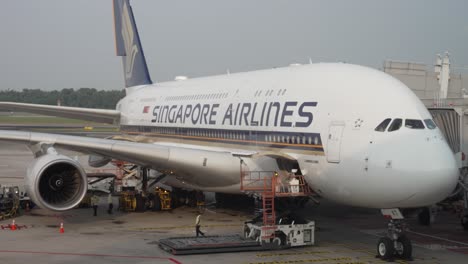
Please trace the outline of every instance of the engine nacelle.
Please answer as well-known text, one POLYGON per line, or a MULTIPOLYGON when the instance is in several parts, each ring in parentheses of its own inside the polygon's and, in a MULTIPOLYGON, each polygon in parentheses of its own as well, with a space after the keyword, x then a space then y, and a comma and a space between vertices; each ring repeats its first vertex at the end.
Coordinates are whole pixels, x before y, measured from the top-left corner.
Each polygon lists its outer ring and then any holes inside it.
POLYGON ((25 188, 30 197, 39 207, 57 211, 63 211, 71 209, 79 204, 86 194, 87 190, 87 177, 85 171, 78 162, 66 156, 53 154, 46 154, 34 160, 28 169, 25 188))

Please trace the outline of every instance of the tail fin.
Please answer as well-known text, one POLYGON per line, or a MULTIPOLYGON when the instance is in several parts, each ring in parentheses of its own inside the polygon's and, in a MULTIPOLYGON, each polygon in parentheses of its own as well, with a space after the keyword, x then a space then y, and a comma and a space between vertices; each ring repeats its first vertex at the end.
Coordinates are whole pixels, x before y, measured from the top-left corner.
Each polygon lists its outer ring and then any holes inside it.
POLYGON ((140 85, 151 84, 152 82, 150 77, 137 29, 132 9, 128 0, 113 0, 114 10, 115 35, 116 39, 116 48, 117 56, 122 56, 125 78, 126 87, 130 87, 140 85))

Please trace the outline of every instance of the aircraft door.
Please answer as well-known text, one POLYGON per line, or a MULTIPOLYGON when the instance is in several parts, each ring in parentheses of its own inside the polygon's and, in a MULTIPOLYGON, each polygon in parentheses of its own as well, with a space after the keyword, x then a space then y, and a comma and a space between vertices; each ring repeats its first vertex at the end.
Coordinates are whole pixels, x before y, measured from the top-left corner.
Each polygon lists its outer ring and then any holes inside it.
POLYGON ((329 162, 336 163, 340 163, 340 158, 341 146, 342 136, 345 125, 344 123, 331 123, 330 128, 329 126, 329 131, 326 154, 328 163, 329 162))

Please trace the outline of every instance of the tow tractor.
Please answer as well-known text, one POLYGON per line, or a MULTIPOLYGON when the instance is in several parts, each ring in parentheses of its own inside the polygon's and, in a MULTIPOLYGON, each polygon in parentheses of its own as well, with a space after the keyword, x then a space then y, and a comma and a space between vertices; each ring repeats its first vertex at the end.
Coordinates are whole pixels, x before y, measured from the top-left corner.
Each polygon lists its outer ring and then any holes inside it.
POLYGON ((315 241, 315 222, 311 221, 297 222, 298 219, 284 218, 277 218, 275 208, 275 198, 284 197, 294 197, 309 196, 311 192, 302 175, 297 175, 289 174, 280 176, 277 172, 269 171, 241 171, 241 190, 246 194, 255 196, 262 199, 262 209, 261 222, 260 218, 250 221, 244 223, 243 231, 243 235, 212 236, 202 237, 181 237, 162 239, 159 242, 159 246, 163 249, 175 255, 181 255, 203 253, 235 252, 280 249, 302 246, 314 245, 315 241))

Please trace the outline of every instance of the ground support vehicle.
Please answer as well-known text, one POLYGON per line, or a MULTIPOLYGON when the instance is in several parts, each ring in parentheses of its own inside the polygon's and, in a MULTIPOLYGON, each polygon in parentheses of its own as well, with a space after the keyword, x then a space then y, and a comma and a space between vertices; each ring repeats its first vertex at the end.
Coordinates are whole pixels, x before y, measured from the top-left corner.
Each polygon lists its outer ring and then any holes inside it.
POLYGON ((14 217, 18 215, 19 214, 20 200, 19 191, 19 187, 17 186, 0 186, 0 220, 4 220, 5 219, 14 217))
POLYGON ((178 237, 162 239, 158 242, 160 247, 170 253, 176 255, 201 254, 229 252, 259 251, 264 250, 271 250, 284 249, 293 247, 313 245, 314 240, 315 225, 313 221, 306 224, 295 224, 295 223, 271 226, 264 226, 260 223, 257 224, 248 222, 244 224, 244 236, 235 235, 189 237, 178 237), (267 237, 270 239, 261 239, 267 237))
POLYGON ((238 235, 232 235, 230 236, 213 236, 191 237, 186 237, 168 238, 159 240, 159 247, 174 255, 204 254, 213 253, 232 252, 253 251, 266 250, 257 240, 246 239, 238 235))
POLYGON ((302 246, 314 245, 315 241, 315 225, 314 221, 309 221, 297 223, 293 218, 284 218, 277 219, 275 209, 275 198, 280 197, 298 197, 311 195, 310 189, 305 182, 302 176, 292 174, 280 176, 276 172, 242 171, 241 176, 241 190, 245 192, 249 195, 256 195, 262 197, 262 216, 255 220, 245 222, 243 229, 243 236, 236 235, 191 237, 179 237, 163 239, 158 242, 161 248, 175 255, 188 254, 253 251, 281 249, 302 246))
POLYGON ((271 248, 286 248, 293 247, 314 245, 315 241, 315 221, 311 221, 305 224, 296 224, 293 222, 290 224, 279 224, 272 226, 265 226, 258 224, 247 222, 244 227, 244 238, 252 239, 258 242, 262 245, 271 248))
POLYGON ((242 171, 241 176, 241 190, 246 193, 262 198, 262 222, 256 221, 250 221, 245 223, 244 230, 244 237, 253 239, 259 242, 263 245, 272 244, 272 247, 280 248, 283 247, 291 247, 313 245, 315 241, 315 225, 314 221, 303 221, 299 222, 289 218, 284 218, 277 219, 275 205, 275 198, 307 197, 311 195, 311 190, 302 175, 291 173, 279 175, 277 172, 259 171, 242 171))

